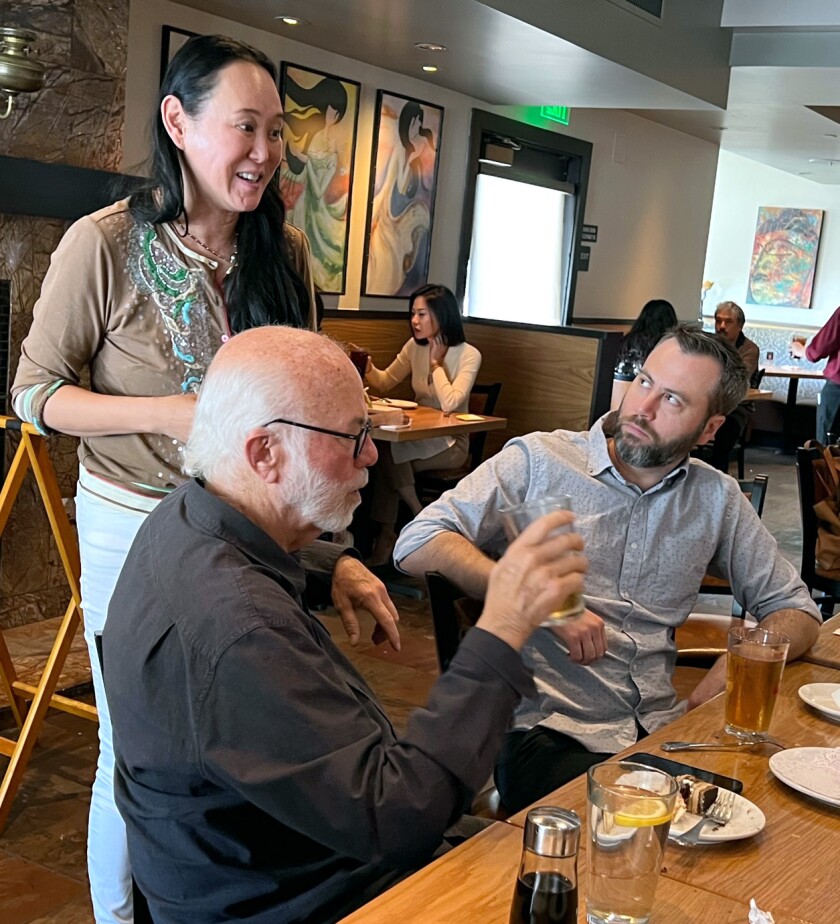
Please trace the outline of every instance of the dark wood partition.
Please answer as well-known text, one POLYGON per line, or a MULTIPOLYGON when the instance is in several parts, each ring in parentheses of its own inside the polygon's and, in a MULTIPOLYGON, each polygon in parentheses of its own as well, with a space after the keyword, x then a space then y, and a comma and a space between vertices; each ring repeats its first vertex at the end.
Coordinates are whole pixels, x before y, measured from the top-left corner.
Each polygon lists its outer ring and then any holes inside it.
MULTIPOLYGON (((496 413, 508 419, 508 429, 488 434, 488 453, 495 452, 510 437, 537 430, 565 429, 582 430, 609 409, 613 372, 620 334, 611 331, 515 324, 477 319, 466 319, 465 326, 468 341, 481 351, 483 359, 478 381, 485 383, 500 381, 503 385, 496 413)), ((407 313, 335 310, 327 312, 323 325, 323 331, 338 340, 354 342, 370 350, 375 364, 381 369, 392 359, 410 335, 407 313)), ((410 396, 410 389, 405 383, 398 396, 410 396)))

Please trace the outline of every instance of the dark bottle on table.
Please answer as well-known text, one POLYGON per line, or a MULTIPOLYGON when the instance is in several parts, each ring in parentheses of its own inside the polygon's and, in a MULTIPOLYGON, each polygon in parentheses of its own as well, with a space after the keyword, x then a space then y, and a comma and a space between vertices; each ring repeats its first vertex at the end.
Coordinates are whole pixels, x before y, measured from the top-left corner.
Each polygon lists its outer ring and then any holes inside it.
POLYGON ((509 918, 510 924, 576 924, 578 905, 577 882, 577 856, 580 838, 581 819, 574 811, 543 805, 528 812, 524 833, 522 857, 509 918))

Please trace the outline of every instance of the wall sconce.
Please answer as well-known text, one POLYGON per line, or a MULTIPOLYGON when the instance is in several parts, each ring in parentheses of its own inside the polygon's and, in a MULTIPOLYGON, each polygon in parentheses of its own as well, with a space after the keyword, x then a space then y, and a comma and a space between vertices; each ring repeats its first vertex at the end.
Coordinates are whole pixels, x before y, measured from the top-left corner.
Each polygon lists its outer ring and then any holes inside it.
POLYGON ((44 86, 46 68, 40 61, 30 57, 32 50, 31 46, 38 34, 27 30, 10 27, 0 28, 0 107, 5 94, 5 107, 0 113, 0 121, 10 116, 16 95, 20 93, 35 93, 44 86))

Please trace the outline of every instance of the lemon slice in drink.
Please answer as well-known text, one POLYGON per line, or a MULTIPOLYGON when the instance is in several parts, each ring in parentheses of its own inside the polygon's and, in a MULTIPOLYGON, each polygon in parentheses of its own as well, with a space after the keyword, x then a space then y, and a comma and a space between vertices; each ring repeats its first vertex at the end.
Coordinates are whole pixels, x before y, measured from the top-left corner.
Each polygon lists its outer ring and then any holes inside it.
POLYGON ((646 827, 659 825, 671 820, 673 813, 668 810, 667 805, 663 800, 653 797, 642 799, 623 807, 613 815, 615 825, 626 827, 646 827))

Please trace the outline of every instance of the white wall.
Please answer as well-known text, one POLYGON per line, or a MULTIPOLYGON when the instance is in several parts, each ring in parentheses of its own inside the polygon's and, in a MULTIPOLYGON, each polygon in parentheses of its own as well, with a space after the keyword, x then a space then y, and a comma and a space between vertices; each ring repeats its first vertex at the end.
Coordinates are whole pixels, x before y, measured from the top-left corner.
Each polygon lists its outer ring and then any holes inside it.
MULTIPOLYGON (((574 110, 566 133, 595 144, 585 221, 599 226, 599 241, 593 245, 589 272, 579 274, 575 311, 576 317, 632 318, 648 298, 669 298, 682 318, 696 317, 714 179, 717 150, 715 146, 621 111, 609 110, 574 110)), ((257 46, 277 62, 285 60, 362 82, 351 215, 346 295, 339 300, 340 308, 403 309, 405 300, 359 297, 376 91, 382 88, 442 105, 445 111, 430 263, 429 280, 455 287, 472 108, 479 108, 533 123, 534 110, 490 106, 480 100, 444 89, 432 82, 414 79, 163 0, 135 0, 130 8, 124 152, 124 170, 135 173, 147 155, 149 119, 156 105, 162 24, 195 32, 222 32, 257 46)))
POLYGON ((721 150, 719 160, 705 265, 704 278, 716 282, 706 301, 706 313, 712 313, 717 302, 730 299, 742 306, 749 322, 793 325, 799 328, 821 327, 840 302, 840 286, 835 273, 840 257, 840 223, 834 222, 832 212, 840 209, 840 187, 820 184, 721 150), (751 305, 745 300, 758 210, 759 206, 807 208, 825 210, 810 309, 751 305))

